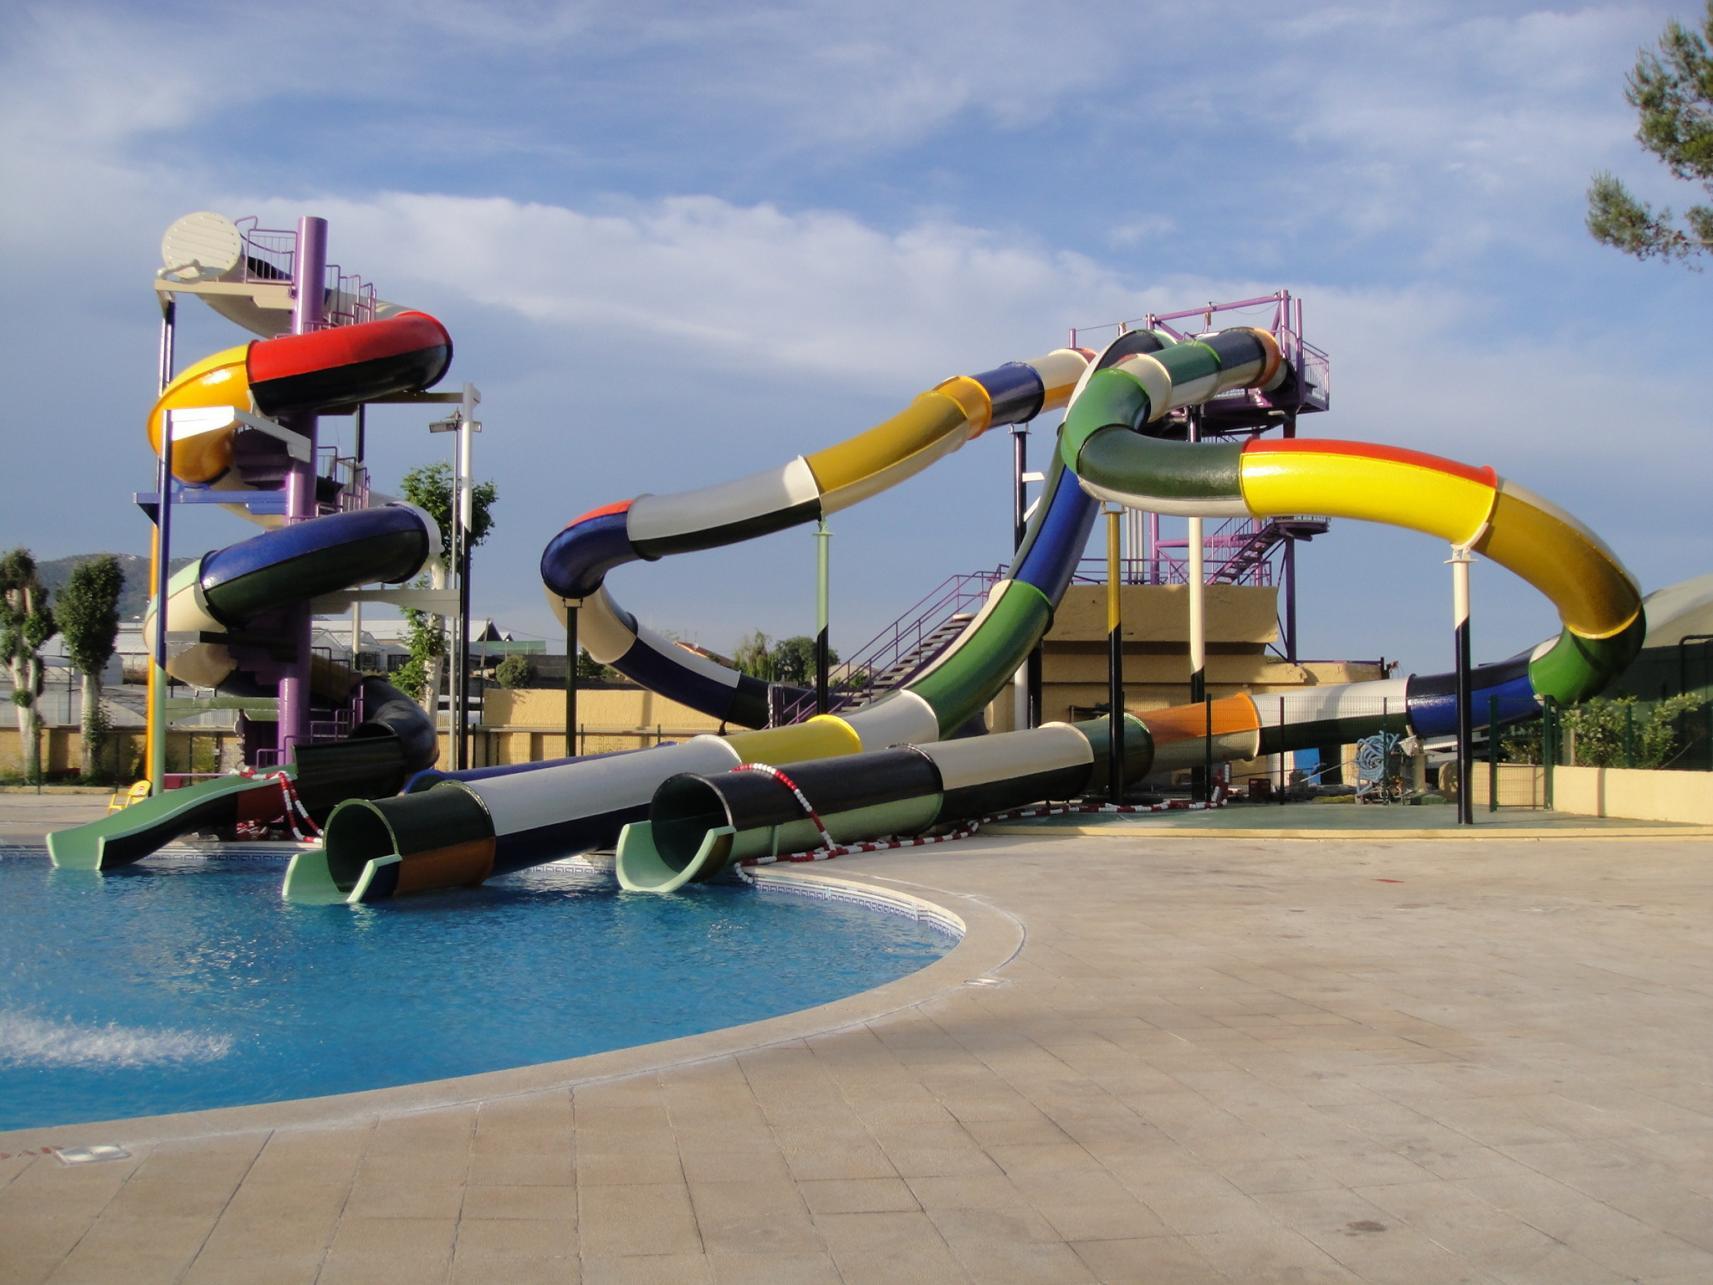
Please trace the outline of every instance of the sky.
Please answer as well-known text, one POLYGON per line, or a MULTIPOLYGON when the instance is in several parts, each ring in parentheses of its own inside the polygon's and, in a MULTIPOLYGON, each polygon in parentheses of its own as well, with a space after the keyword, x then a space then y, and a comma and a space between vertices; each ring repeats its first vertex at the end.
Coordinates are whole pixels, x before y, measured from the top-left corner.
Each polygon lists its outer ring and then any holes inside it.
MULTIPOLYGON (((144 422, 156 388, 159 236, 177 216, 203 208, 287 228, 303 213, 329 220, 330 258, 445 322, 456 340, 450 386, 470 379, 484 397, 476 471, 499 487, 495 531, 475 556, 474 609, 525 635, 557 636, 538 581, 541 548, 571 518, 610 501, 725 482, 854 435, 938 381, 1063 346, 1071 329, 1287 289, 1304 299, 1306 339, 1331 354, 1333 406, 1303 433, 1389 443, 1492 466, 1592 525, 1649 589, 1713 569, 1708 522, 1707 274, 1627 258, 1590 240, 1582 224, 1590 174, 1613 169, 1644 197, 1683 206, 1693 197, 1636 145, 1623 75, 1688 2, 1567 5, 1413 3, 866 3, 300 3, 283 10, 177 3, 63 3, 12 5, 0 57, 0 249, 11 305, 0 314, 0 369, 14 406, 0 478, 0 541, 52 557, 104 549, 146 552, 148 530, 128 497, 153 485, 144 422)), ((834 517, 832 645, 848 654, 949 576, 1005 563, 1010 539, 1010 444, 995 432, 890 493, 834 517)), ((1422 535, 1342 521, 1299 553, 1301 654, 1402 660, 1405 672, 1451 668, 1448 550, 1422 535)), ((807 527, 745 545, 615 571, 609 587, 646 623, 723 652, 756 628, 774 637, 814 631, 814 537, 807 527)), ((1475 567, 1474 654, 1495 660, 1558 631, 1551 605, 1500 567, 1475 567)), ((448 452, 420 411, 387 407, 370 415, 369 451, 378 487, 448 452)), ((179 366, 246 337, 192 300, 180 309, 179 366)), ((242 521, 212 509, 182 512, 174 550, 200 552, 250 535, 242 521)), ((1048 453, 1056 415, 1036 421, 1031 463, 1048 453)), ((324 436, 349 447, 348 421, 327 420, 324 436)))

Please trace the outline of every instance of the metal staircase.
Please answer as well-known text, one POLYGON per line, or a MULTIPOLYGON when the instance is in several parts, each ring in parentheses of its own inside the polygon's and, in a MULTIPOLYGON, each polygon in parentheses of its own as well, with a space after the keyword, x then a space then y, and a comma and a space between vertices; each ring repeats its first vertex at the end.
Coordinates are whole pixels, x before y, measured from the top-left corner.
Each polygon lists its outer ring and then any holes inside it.
POLYGON ((1216 553, 1207 571, 1208 583, 1240 584, 1247 579, 1256 584, 1271 583, 1271 577, 1262 569, 1270 569, 1269 559, 1276 549, 1289 540, 1308 540, 1329 530, 1328 517, 1312 515, 1293 515, 1268 519, 1234 519, 1217 528, 1206 541, 1209 551, 1216 553))
MULTIPOLYGON (((833 666, 830 675, 829 712, 863 706, 913 678, 939 658, 963 630, 1004 574, 1003 567, 948 577, 853 654, 851 658, 833 666)), ((797 723, 816 713, 813 691, 792 695, 784 704, 775 723, 797 723)))

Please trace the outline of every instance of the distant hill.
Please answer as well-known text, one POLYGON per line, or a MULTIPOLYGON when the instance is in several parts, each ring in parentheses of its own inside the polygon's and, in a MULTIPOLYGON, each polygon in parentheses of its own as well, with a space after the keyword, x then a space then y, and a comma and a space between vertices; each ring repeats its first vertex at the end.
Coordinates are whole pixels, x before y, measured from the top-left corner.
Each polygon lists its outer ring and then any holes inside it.
MULTIPOLYGON (((148 596, 149 561, 147 557, 129 554, 115 554, 120 563, 125 579, 119 610, 121 621, 139 617, 144 613, 148 596)), ((89 553, 38 562, 40 579, 50 590, 50 604, 77 565, 101 554, 89 553)), ((174 557, 171 561, 171 568, 174 572, 194 560, 174 557)))

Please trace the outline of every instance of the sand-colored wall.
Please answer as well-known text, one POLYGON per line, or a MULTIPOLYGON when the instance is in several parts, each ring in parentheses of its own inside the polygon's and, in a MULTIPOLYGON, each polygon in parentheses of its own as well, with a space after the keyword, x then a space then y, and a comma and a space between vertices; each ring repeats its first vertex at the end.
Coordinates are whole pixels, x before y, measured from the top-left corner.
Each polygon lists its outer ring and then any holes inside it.
MULTIPOLYGON (((1713 825, 1713 780, 1703 772, 1583 767, 1554 768, 1553 810, 1579 815, 1713 825)), ((1544 769, 1536 765, 1500 764, 1499 797, 1501 806, 1544 807, 1544 769)), ((1472 800, 1477 810, 1489 806, 1488 768, 1478 764, 1471 783, 1472 800)))
MULTIPOLYGON (((1316 685, 1377 679, 1384 676, 1376 663, 1330 661, 1286 662, 1265 649, 1277 639, 1277 587, 1207 585, 1205 616, 1208 643, 1205 670, 1209 695, 1215 698, 1245 692, 1263 701, 1269 693, 1316 685)), ((1190 668, 1187 649, 1189 619, 1187 586, 1134 585, 1120 589, 1123 618, 1125 706, 1136 714, 1188 702, 1190 668)), ((1043 645, 1042 718, 1061 721, 1106 702, 1109 694, 1105 586, 1076 584, 1068 590, 1043 645)), ((1014 699, 1008 688, 988 708, 989 727, 996 731, 1012 730, 1014 699)))
MULTIPOLYGON (((1277 639, 1276 588, 1209 584, 1204 597, 1204 617, 1207 639, 1227 644, 1262 646, 1277 639)), ((1177 644, 1180 648, 1187 646, 1189 635, 1189 593, 1186 585, 1124 585, 1119 589, 1125 641, 1177 644)), ((1106 643, 1106 587, 1099 585, 1071 585, 1058 607, 1045 642, 1049 645, 1082 641, 1106 643)))
MULTIPOLYGON (((680 703, 639 687, 578 689, 577 698, 578 733, 574 750, 568 749, 564 728, 565 697, 562 689, 490 689, 484 695, 483 725, 472 732, 472 766, 483 766, 529 762, 567 756, 643 748, 719 729, 719 721, 680 703)), ((439 767, 450 767, 450 741, 443 735, 439 767)))
MULTIPOLYGON (((237 738, 229 734, 218 737, 209 733, 190 734, 180 731, 168 734, 167 767, 169 771, 216 771, 236 765, 237 738)), ((112 731, 99 756, 103 774, 119 780, 130 780, 144 773, 145 736, 141 731, 112 731)), ((81 733, 74 727, 41 728, 39 740, 43 777, 58 777, 78 772, 81 760, 81 733)), ((24 771, 16 722, 0 728, 0 774, 16 776, 24 771)))
MULTIPOLYGON (((717 730, 719 721, 680 703, 641 688, 579 688, 576 699, 578 724, 592 730, 653 729, 657 724, 675 732, 717 730)), ((555 689, 489 689, 484 696, 483 726, 512 729, 531 728, 564 731, 565 692, 555 689)))

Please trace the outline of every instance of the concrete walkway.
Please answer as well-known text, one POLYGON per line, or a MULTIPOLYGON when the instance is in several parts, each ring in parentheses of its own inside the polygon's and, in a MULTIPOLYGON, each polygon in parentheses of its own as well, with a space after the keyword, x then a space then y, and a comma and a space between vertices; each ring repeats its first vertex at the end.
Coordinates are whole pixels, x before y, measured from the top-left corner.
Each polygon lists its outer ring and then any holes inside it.
POLYGON ((917 977, 822 1010, 663 1046, 416 1089, 185 1117, 0 1135, 0 1281, 978 1281, 1704 1282, 1713 1279, 1713 853, 1707 839, 1549 839, 1534 843, 1337 839, 1283 844, 1210 835, 1154 845, 1141 827, 1123 838, 996 838, 837 861, 814 870, 930 898, 971 924, 965 945, 917 977), (67 1168, 40 1146, 116 1142, 133 1153, 125 1160, 67 1168))

